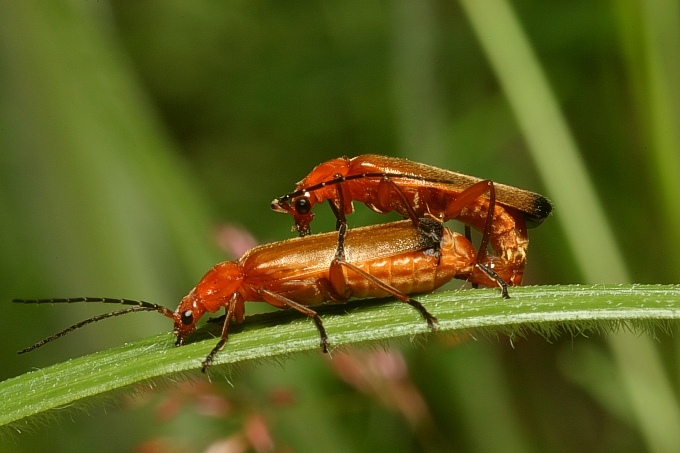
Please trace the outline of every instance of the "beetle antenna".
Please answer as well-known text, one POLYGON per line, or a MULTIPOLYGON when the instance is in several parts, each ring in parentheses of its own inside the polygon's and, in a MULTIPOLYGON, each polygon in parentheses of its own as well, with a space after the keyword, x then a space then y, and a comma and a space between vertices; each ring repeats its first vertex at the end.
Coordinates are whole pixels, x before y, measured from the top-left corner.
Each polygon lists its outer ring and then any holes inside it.
POLYGON ((32 304, 47 304, 70 303, 76 303, 80 302, 91 303, 107 303, 127 305, 132 305, 142 307, 147 307, 149 311, 153 310, 158 312, 169 318, 173 318, 173 311, 164 306, 140 300, 123 299, 117 298, 95 297, 80 297, 76 298, 63 298, 41 299, 14 299, 11 301, 15 303, 32 304))
POLYGON ((19 354, 29 352, 61 337, 73 331, 91 323, 129 313, 145 311, 155 311, 162 314, 167 317, 173 319, 173 312, 166 307, 148 302, 125 299, 85 297, 81 298, 43 299, 15 299, 12 301, 16 303, 35 304, 60 303, 89 302, 116 303, 126 305, 135 305, 132 307, 123 309, 108 313, 101 314, 87 319, 73 325, 31 346, 16 352, 19 354))
POLYGON ((145 307, 132 307, 112 312, 99 315, 92 317, 71 326, 53 335, 17 352, 17 354, 21 354, 29 352, 42 346, 88 324, 99 321, 104 319, 121 315, 133 312, 146 311, 155 311, 155 308, 145 307))

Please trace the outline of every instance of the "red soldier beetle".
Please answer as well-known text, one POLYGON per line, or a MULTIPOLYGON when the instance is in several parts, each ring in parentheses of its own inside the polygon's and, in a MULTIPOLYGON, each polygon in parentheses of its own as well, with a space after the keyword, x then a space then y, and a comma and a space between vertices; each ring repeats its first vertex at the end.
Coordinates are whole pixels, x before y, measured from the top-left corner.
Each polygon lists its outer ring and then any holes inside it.
MULTIPOLYGON (((476 253, 471 243, 463 236, 444 227, 442 223, 432 219, 421 219, 416 229, 409 220, 343 231, 345 257, 337 257, 337 236, 335 232, 290 239, 285 241, 257 246, 245 253, 239 260, 220 263, 213 267, 180 303, 175 312, 161 305, 123 299, 91 298, 39 300, 13 300, 19 303, 51 303, 94 302, 117 303, 135 306, 87 319, 19 352, 28 352, 85 325, 106 318, 137 311, 156 311, 173 320, 177 347, 182 345, 195 330, 196 324, 206 312, 214 313, 224 308, 226 312, 219 341, 202 362, 202 371, 206 371, 227 341, 229 324, 243 322, 245 313, 245 301, 262 301, 280 309, 291 308, 312 318, 319 332, 321 348, 327 353, 329 341, 321 319, 311 307, 325 302, 342 303, 353 297, 358 298, 392 296, 414 307, 434 331, 437 321, 421 303, 411 298, 408 294, 430 292, 454 278, 466 279, 476 268, 476 253)), ((493 270, 486 269, 486 285, 493 286, 497 279, 493 270)))
MULTIPOLYGON (((526 226, 538 226, 552 212, 552 206, 546 198, 536 193, 404 159, 377 155, 363 155, 352 158, 343 157, 325 162, 314 168, 310 174, 298 183, 295 191, 273 200, 272 209, 278 212, 290 213, 294 218, 295 228, 302 237, 310 232, 310 224, 314 216, 311 208, 327 199, 337 219, 337 226, 346 223, 346 215, 353 212, 353 201, 359 201, 378 213, 396 212, 417 222, 417 218, 430 217, 443 221, 455 219, 483 233, 477 260, 488 268, 498 265, 502 272, 496 271, 502 279, 512 285, 520 285, 525 267, 528 242, 526 226), (486 258, 486 249, 488 242, 499 256, 486 258)), ((471 275, 470 281, 476 284, 477 275, 471 275)), ((481 281, 486 278, 482 273, 481 281)))

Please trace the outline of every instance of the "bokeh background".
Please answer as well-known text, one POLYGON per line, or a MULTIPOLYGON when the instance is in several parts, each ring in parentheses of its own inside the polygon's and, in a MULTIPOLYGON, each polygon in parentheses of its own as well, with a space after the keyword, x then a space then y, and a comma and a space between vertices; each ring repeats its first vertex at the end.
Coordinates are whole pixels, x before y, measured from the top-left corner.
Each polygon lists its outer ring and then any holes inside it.
MULTIPOLYGON (((554 200, 555 214, 532 232, 526 284, 677 282, 680 263, 680 3, 671 1, 381 1, 106 1, 0 2, 0 329, 2 337, 0 379, 169 329, 168 321, 153 314, 141 314, 92 326, 23 357, 13 352, 104 308, 81 306, 19 306, 10 299, 96 295, 148 300, 173 307, 213 263, 236 257, 253 236, 259 243, 292 237, 290 219, 269 210, 270 200, 287 192, 318 163, 334 157, 374 153, 399 156, 536 191, 554 200)), ((644 335, 575 336, 564 333, 560 338, 476 339, 459 346, 444 336, 421 345, 358 351, 329 360, 319 354, 292 357, 281 363, 254 364, 208 385, 200 375, 192 383, 119 395, 114 401, 36 421, 34 428, 2 440, 2 451, 203 451, 208 447, 265 451, 665 451, 680 444, 680 370, 676 340, 662 333, 655 341, 644 335)), ((375 214, 359 209, 350 225, 385 221, 375 214)), ((332 218, 320 206, 316 231, 332 229, 332 218)), ((251 303, 250 313, 267 308, 251 303)))

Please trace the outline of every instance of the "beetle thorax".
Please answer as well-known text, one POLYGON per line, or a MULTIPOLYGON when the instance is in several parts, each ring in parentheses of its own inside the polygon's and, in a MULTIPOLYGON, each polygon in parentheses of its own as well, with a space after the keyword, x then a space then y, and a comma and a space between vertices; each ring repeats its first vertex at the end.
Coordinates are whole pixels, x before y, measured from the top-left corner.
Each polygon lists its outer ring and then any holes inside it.
POLYGON ((213 313, 225 307, 228 302, 234 293, 240 290, 243 282, 243 275, 238 263, 232 261, 221 263, 213 267, 196 286, 193 291, 196 293, 196 304, 201 305, 204 310, 213 313))

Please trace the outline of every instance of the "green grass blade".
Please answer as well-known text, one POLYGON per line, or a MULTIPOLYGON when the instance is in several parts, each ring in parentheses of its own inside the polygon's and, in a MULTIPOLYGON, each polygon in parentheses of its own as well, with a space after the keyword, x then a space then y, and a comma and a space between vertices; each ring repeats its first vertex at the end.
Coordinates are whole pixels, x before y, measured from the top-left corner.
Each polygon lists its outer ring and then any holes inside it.
MULTIPOLYGON (((429 294, 417 298, 438 318, 441 332, 504 333, 514 336, 530 331, 537 331, 550 338, 565 329, 573 334, 589 331, 609 332, 624 327, 637 331, 669 328, 668 320, 680 319, 680 285, 628 285, 608 286, 585 286, 524 287, 512 288, 512 299, 501 300, 496 290, 452 291, 429 294)), ((135 384, 147 383, 157 378, 176 378, 184 373, 197 371, 203 358, 214 345, 219 326, 214 324, 198 331, 196 341, 182 347, 174 347, 172 334, 165 333, 27 373, 0 383, 0 426, 9 425, 20 430, 23 425, 22 419, 75 404, 81 400, 135 384)), ((318 334, 311 321, 290 310, 251 316, 241 325, 233 326, 227 347, 217 357, 211 373, 229 371, 229 366, 255 360, 284 358, 292 353, 319 350, 318 334)), ((426 324, 407 305, 383 300, 370 300, 338 305, 319 307, 333 346, 411 337, 429 333, 426 324)))
MULTIPOLYGON (((631 280, 624 259, 622 248, 617 246, 615 233, 606 217, 593 183, 586 170, 581 154, 540 61, 519 19, 508 1, 476 2, 467 0, 461 2, 515 114, 549 195, 555 203, 556 220, 560 222, 586 282, 627 282, 631 280)), ((675 98, 676 88, 668 76, 677 63, 664 64, 677 54, 677 21, 676 6, 665 8, 656 6, 641 7, 641 12, 621 7, 623 11, 642 17, 641 26, 649 35, 641 41, 650 43, 645 52, 649 82, 645 81, 645 99, 649 99, 651 144, 663 191, 662 198, 667 206, 676 206, 677 190, 672 190, 677 184, 677 135, 669 125, 678 123, 672 120, 675 111, 670 106, 675 98)), ((631 348, 627 337, 611 336, 609 342, 621 372, 623 381, 649 448, 653 451, 664 451, 680 442, 676 427, 680 422, 680 413, 672 390, 673 384, 665 373, 660 357, 649 340, 637 340, 631 348), (634 370, 638 367, 641 356, 648 361, 645 380, 653 394, 646 392, 634 370), (664 406, 661 411, 656 402, 662 402, 664 406)), ((670 208, 668 217, 669 231, 677 231, 677 209, 670 208)))
POLYGON ((555 205, 555 219, 560 222, 581 269, 584 282, 630 282, 621 251, 616 245, 615 238, 579 152, 578 147, 540 62, 514 11, 506 0, 479 2, 467 0, 461 2, 512 108, 546 188, 555 205))

